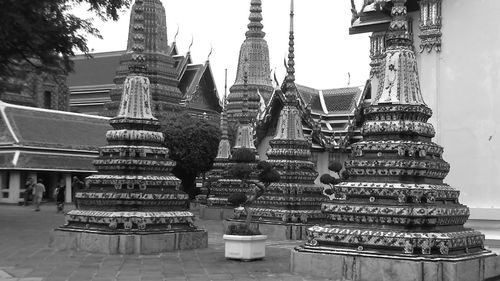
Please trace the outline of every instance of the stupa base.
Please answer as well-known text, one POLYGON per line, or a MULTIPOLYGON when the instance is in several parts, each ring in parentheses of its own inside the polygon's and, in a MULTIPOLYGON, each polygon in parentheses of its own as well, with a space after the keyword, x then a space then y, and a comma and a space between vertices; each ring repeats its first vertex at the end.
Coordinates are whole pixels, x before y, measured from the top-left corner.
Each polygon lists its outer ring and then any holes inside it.
MULTIPOLYGON (((312 226, 311 224, 293 223, 288 223, 265 221, 252 221, 250 226, 260 231, 260 232, 268 237, 268 240, 304 240, 307 238, 306 233, 307 229, 312 226)), ((223 223, 225 231, 229 225, 237 223, 244 224, 246 220, 226 219, 223 223)))
POLYGON ((408 281, 486 281, 500 280, 500 257, 488 251, 484 251, 476 254, 454 258, 425 258, 421 257, 405 258, 401 256, 369 254, 339 250, 325 250, 309 251, 301 247, 296 247, 291 254, 291 271, 294 273, 326 278, 333 280, 368 281, 399 281, 403 280, 408 281))
POLYGON ((234 217, 234 207, 218 207, 220 206, 215 207, 211 206, 201 205, 199 209, 199 215, 201 219, 208 220, 221 220, 230 219, 234 217))
POLYGON ((81 231, 75 231, 60 229, 56 229, 51 233, 49 247, 61 250, 73 250, 96 253, 111 254, 140 254, 144 255, 181 250, 204 248, 208 247, 208 236, 206 230, 185 231, 164 233, 142 234, 106 234, 81 231))

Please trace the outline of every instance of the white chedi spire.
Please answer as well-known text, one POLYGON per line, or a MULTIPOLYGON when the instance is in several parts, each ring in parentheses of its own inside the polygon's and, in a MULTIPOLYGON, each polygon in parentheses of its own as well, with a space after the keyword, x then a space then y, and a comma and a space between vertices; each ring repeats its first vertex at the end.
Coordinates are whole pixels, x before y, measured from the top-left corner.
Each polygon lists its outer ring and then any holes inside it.
POLYGON ((151 119, 156 120, 152 113, 151 108, 150 83, 148 78, 143 76, 133 75, 129 75, 126 79, 124 83, 124 87, 123 94, 121 99, 119 111, 116 117, 143 119, 151 119))

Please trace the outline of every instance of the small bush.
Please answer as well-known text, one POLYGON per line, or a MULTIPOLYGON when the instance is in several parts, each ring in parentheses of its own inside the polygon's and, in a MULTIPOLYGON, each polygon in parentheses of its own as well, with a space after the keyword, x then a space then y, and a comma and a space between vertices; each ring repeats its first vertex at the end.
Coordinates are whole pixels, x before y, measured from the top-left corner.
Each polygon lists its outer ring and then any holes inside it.
POLYGON ((247 201, 247 196, 243 193, 239 192, 241 193, 232 193, 228 198, 228 202, 232 204, 234 206, 239 206, 247 201))
POLYGON ((328 169, 334 172, 338 173, 342 170, 343 166, 339 161, 334 161, 336 162, 332 162, 329 166, 328 169))
POLYGON ((233 151, 232 156, 233 161, 240 163, 249 163, 255 161, 256 157, 255 153, 253 150, 246 148, 240 148, 233 151))
POLYGON ((259 161, 257 165, 257 169, 265 171, 269 171, 269 170, 273 169, 273 167, 269 162, 263 161, 259 161))
POLYGON ((320 178, 320 182, 324 184, 333 184, 333 183, 335 180, 336 179, 329 174, 323 174, 320 178))
POLYGON ((280 175, 276 170, 272 169, 268 170, 263 170, 258 176, 258 180, 266 184, 274 182, 279 182, 280 180, 280 175))
POLYGON ((252 170, 251 166, 245 163, 237 163, 230 168, 229 173, 234 177, 241 180, 244 180, 248 178, 252 172, 252 170))
POLYGON ((326 189, 325 192, 327 195, 331 195, 335 192, 332 191, 334 190, 330 188, 331 189, 326 189))
POLYGON ((261 233, 259 230, 255 229, 252 228, 244 224, 233 224, 229 225, 227 230, 225 234, 232 235, 240 235, 244 236, 257 235, 261 235, 261 233))

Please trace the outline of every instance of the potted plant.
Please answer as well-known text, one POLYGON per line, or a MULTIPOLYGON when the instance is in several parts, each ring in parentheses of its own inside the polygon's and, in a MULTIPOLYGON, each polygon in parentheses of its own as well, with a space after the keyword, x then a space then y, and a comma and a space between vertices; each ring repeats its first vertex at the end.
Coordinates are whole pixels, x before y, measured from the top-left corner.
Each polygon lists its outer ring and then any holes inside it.
POLYGON ((260 233, 258 229, 251 227, 252 213, 250 205, 263 194, 268 186, 273 182, 279 181, 280 177, 279 173, 267 162, 261 161, 257 164, 258 180, 251 179, 251 175, 253 170, 249 163, 252 162, 248 152, 249 150, 253 155, 253 151, 242 148, 233 155, 237 163, 230 169, 230 173, 235 177, 241 180, 241 187, 251 190, 251 194, 239 193, 234 193, 229 196, 228 200, 232 205, 237 206, 235 213, 238 217, 246 213, 246 219, 244 223, 231 223, 223 237, 225 244, 225 257, 233 259, 250 260, 260 259, 265 257, 265 243, 267 236, 260 233))
POLYGON ((327 174, 323 174, 320 178, 320 182, 328 186, 326 186, 323 191, 323 194, 331 200, 336 199, 345 199, 345 194, 340 194, 339 190, 335 185, 339 184, 339 183, 348 179, 348 175, 346 171, 341 169, 343 169, 342 163, 335 161, 329 165, 328 169, 334 173, 334 176, 327 174))

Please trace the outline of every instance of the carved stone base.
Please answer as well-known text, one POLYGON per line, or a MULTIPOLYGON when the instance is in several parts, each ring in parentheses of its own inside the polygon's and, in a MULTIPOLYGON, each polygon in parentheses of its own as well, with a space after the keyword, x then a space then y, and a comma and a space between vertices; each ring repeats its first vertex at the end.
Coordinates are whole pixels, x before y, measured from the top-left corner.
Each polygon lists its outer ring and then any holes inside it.
POLYGON ((199 215, 200 219, 209 220, 219 220, 230 219, 234 217, 234 207, 222 208, 224 207, 212 207, 204 205, 201 205, 199 209, 199 215))
MULTIPOLYGON (((282 223, 276 222, 256 221, 252 221, 251 227, 258 229, 262 234, 267 236, 269 240, 304 240, 307 238, 306 231, 311 225, 307 224, 295 223, 282 223)), ((225 231, 230 224, 240 223, 241 224, 245 223, 245 220, 240 220, 228 219, 223 222, 225 231)))
POLYGON ((402 281, 469 281, 500 280, 500 261, 500 257, 493 254, 481 254, 465 258, 445 259, 427 259, 423 258, 407 259, 394 256, 372 255, 362 255, 343 251, 313 252, 304 252, 302 247, 298 247, 291 252, 291 272, 299 274, 304 274, 317 277, 329 278, 335 280, 368 281, 402 281))
POLYGON ((208 245, 208 236, 206 230, 201 230, 181 232, 176 232, 156 234, 147 234, 115 235, 72 231, 56 229, 51 233, 49 247, 61 250, 74 250, 88 252, 108 254, 154 254, 179 250, 185 250, 201 248, 206 248, 208 245))

